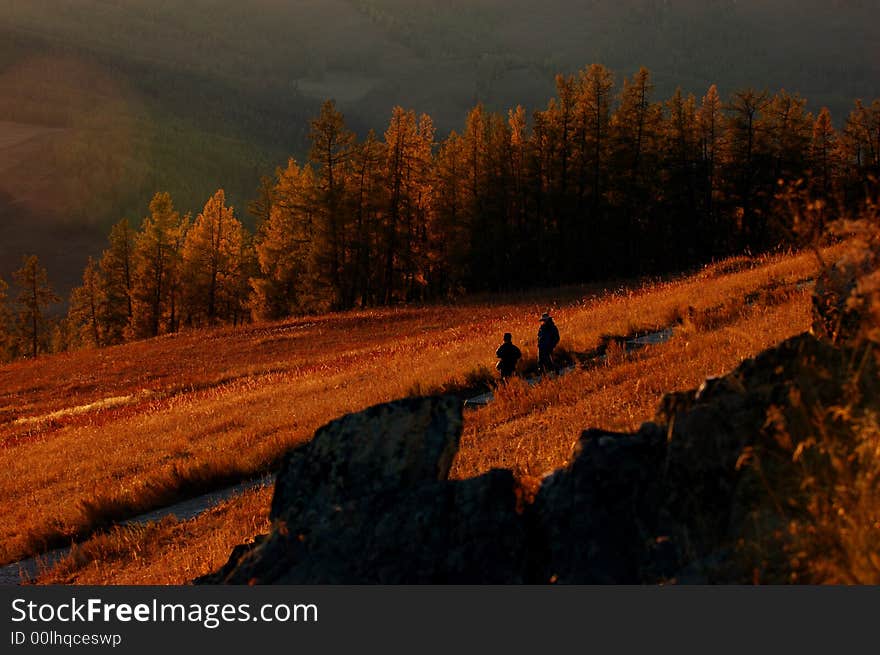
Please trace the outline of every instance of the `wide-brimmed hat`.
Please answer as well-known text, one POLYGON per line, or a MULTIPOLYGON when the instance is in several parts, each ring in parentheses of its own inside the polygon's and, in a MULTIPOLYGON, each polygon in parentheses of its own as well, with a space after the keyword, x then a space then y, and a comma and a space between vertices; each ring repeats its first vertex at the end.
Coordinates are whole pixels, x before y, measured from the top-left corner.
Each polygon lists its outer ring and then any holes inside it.
POLYGON ((541 316, 540 321, 543 322, 550 320, 552 320, 552 318, 549 313, 545 313, 541 316))

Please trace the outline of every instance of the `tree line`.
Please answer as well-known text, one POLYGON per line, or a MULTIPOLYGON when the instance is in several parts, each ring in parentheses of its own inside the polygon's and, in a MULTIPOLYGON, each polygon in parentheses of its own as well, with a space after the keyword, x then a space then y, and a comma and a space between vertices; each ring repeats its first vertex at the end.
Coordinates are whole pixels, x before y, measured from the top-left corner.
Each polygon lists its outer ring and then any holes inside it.
POLYGON ((249 209, 257 224, 251 235, 218 190, 195 218, 176 209, 168 193, 156 193, 139 228, 124 219, 114 226, 101 259, 87 262, 81 285, 72 292, 68 315, 52 330, 41 328, 45 306, 56 301, 35 258, 17 272, 17 312, 10 312, 3 284, 0 288, 5 356, 35 356, 41 349, 107 345, 205 325, 280 318, 303 313, 449 298, 466 292, 506 290, 677 271, 729 254, 764 251, 789 242, 797 228, 791 189, 821 218, 856 209, 880 180, 880 100, 857 102, 841 129, 835 128, 827 108, 812 116, 798 93, 740 90, 724 101, 714 85, 699 99, 678 91, 666 101, 655 101, 650 73, 644 67, 617 87, 613 73, 597 63, 573 75, 557 75, 555 97, 530 117, 521 105, 502 115, 477 104, 468 114, 463 127, 438 143, 431 117, 395 106, 386 132, 357 138, 331 100, 310 124, 308 160, 291 160, 263 180, 249 209))

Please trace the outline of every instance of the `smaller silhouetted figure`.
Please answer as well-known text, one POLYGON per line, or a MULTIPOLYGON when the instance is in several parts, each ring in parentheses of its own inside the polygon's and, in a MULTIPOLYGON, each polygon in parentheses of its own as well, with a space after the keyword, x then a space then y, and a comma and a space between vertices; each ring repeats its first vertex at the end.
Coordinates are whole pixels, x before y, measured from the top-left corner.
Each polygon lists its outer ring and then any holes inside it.
POLYGON ((512 333, 505 333, 503 337, 503 342, 496 351, 496 356, 499 360, 496 366, 497 370, 500 372, 502 381, 506 381, 516 373, 516 367, 518 362, 522 356, 521 350, 512 343, 512 333))
POLYGON ((552 359, 552 352, 560 341, 560 337, 558 329, 549 313, 544 313, 540 319, 541 325, 538 331, 538 367, 541 374, 544 374, 557 371, 555 365, 552 359))

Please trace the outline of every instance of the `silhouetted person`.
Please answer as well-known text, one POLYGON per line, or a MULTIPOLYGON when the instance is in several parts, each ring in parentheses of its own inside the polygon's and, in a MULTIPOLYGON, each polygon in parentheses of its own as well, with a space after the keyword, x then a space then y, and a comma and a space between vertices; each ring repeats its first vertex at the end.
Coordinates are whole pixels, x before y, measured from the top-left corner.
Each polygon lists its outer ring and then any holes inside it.
POLYGON ((496 351, 496 356, 499 360, 496 366, 500 373, 502 381, 506 381, 510 377, 515 374, 517 364, 522 356, 521 350, 512 343, 512 337, 511 333, 505 333, 503 337, 503 342, 496 351))
POLYGON ((538 365, 539 371, 543 374, 556 371, 552 358, 552 352, 560 341, 560 337, 558 329, 549 313, 545 313, 540 317, 541 325, 538 331, 538 365))

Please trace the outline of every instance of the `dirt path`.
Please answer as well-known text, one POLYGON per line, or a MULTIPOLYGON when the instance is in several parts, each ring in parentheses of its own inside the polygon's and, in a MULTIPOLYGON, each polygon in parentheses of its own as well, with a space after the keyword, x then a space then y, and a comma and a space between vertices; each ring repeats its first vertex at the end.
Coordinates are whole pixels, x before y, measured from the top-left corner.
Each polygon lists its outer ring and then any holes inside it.
MULTIPOLYGON (((179 520, 187 520, 193 518, 214 507, 229 498, 255 488, 274 484, 275 474, 269 474, 257 479, 247 481, 234 486, 212 492, 171 505, 118 523, 123 526, 140 525, 158 521, 167 516, 173 515, 179 520)), ((0 567, 0 585, 17 585, 32 580, 41 572, 51 568, 70 553, 73 546, 54 550, 28 559, 0 567)))
MULTIPOLYGON (((652 346, 663 344, 670 340, 674 334, 674 328, 665 328, 665 329, 645 334, 641 336, 628 338, 623 341, 626 352, 630 352, 652 346)), ((465 408, 476 408, 490 404, 494 399, 494 392, 488 392, 465 400, 465 408)), ((529 386, 534 386, 542 380, 542 376, 524 378, 529 386)), ((557 375, 565 375, 576 369, 575 365, 558 370, 557 375)), ((590 362, 604 361, 605 357, 604 353, 586 360, 590 362)))

